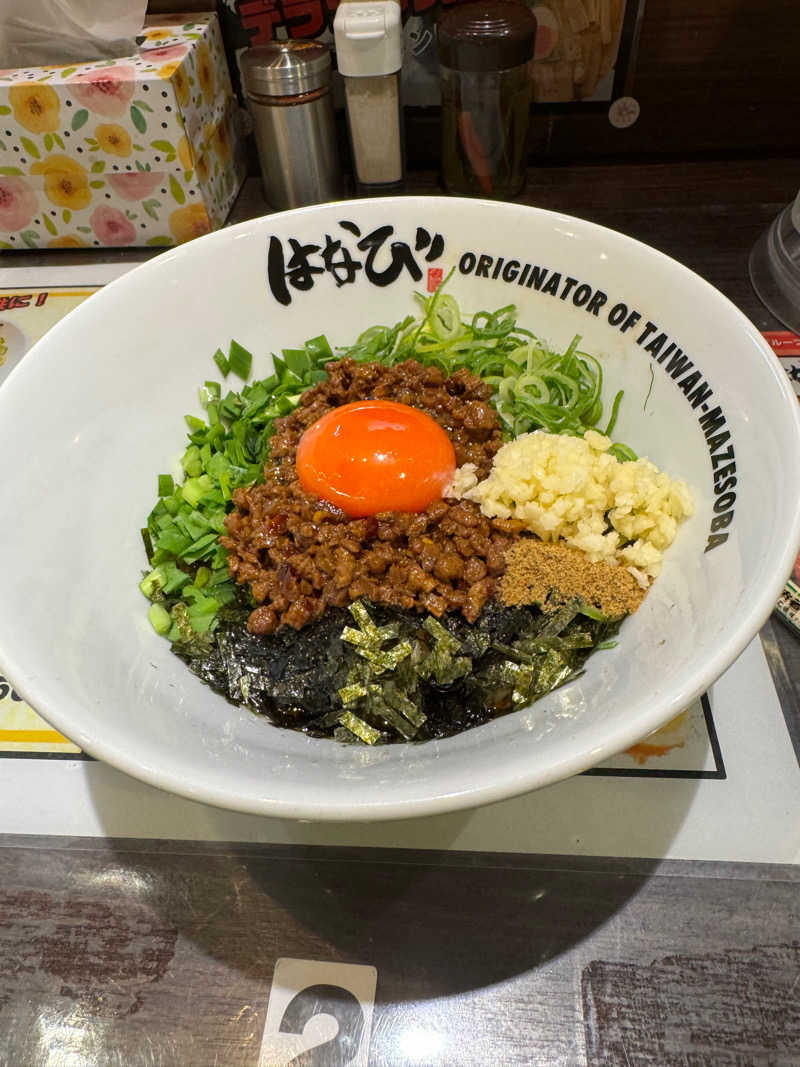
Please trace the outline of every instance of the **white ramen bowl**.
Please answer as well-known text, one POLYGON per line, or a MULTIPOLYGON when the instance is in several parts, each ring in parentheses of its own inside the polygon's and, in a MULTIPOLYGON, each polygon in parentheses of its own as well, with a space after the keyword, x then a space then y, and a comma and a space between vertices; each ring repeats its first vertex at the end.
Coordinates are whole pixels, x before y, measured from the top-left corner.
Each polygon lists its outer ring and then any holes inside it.
POLYGON ((27 354, 0 389, 0 448, 4 513, 0 530, 0 668, 29 703, 84 750, 141 780, 196 800, 246 812, 307 819, 375 820, 437 813, 498 800, 574 775, 636 742, 688 706, 733 662, 769 615, 794 560, 800 538, 800 441, 797 403, 777 362, 754 326, 720 293, 680 264, 624 235, 563 215, 518 205, 434 197, 408 197, 337 203, 292 211, 240 224, 167 252, 109 285, 61 321, 27 354), (346 746, 282 729, 218 697, 193 676, 150 627, 138 582, 147 565, 139 532, 155 499, 157 473, 173 468, 185 446, 184 413, 198 410, 197 388, 216 373, 211 354, 234 338, 255 354, 255 376, 270 373, 269 355, 324 331, 333 344, 348 344, 368 325, 393 322, 414 310, 413 289, 424 289, 455 267, 448 289, 466 312, 517 304, 520 324, 564 348, 576 332, 604 365, 606 407, 617 388, 626 390, 615 436, 693 488, 697 513, 683 525, 642 608, 622 626, 618 647, 593 655, 582 678, 527 708, 443 741, 371 748, 346 746))

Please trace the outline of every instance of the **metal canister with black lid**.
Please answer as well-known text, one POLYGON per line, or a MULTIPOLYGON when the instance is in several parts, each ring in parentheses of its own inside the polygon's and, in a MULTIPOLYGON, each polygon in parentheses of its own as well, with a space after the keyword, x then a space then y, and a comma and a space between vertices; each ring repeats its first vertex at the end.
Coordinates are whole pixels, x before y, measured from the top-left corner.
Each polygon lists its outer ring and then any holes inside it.
POLYGON ((441 83, 442 137, 442 180, 447 192, 502 199, 516 196, 524 187, 526 147, 531 98, 530 64, 533 57, 537 23, 531 10, 518 0, 470 0, 446 10, 439 20, 437 30, 441 83))
POLYGON ((279 210, 337 199, 342 195, 342 175, 337 150, 334 114, 330 89, 331 61, 329 48, 317 42, 295 41, 273 41, 244 51, 240 58, 243 85, 254 126, 265 196, 269 204, 279 210))

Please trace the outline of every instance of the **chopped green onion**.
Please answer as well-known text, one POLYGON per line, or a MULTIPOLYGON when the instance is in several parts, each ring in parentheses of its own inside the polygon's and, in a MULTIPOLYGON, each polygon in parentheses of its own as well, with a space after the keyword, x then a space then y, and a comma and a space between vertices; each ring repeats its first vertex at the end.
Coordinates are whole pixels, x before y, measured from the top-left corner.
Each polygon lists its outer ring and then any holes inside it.
POLYGON ((172 621, 169 612, 159 603, 153 603, 148 612, 148 618, 152 626, 156 633, 162 636, 167 634, 172 624, 172 621))
POLYGON ((201 498, 213 488, 213 483, 211 479, 208 475, 203 474, 195 477, 186 478, 181 488, 181 493, 185 501, 189 504, 191 508, 196 508, 201 498))
POLYGON ((173 607, 171 613, 173 624, 170 631, 170 635, 176 632, 177 636, 170 639, 189 641, 193 635, 193 629, 188 616, 188 609, 184 603, 178 602, 173 607))
POLYGON ((163 575, 156 568, 142 579, 139 585, 140 590, 148 599, 153 600, 162 593, 164 585, 163 575))
POLYGON ((618 443, 614 443, 608 450, 609 454, 613 455, 621 462, 625 462, 636 461, 637 455, 634 451, 624 444, 618 443))
POLYGON ((616 393, 613 403, 611 414, 606 428, 604 432, 605 436, 610 436, 616 423, 620 404, 624 394, 622 390, 621 390, 616 393))
POLYGON ((154 552, 151 534, 149 528, 145 527, 140 530, 146 554, 148 561, 152 561, 152 559, 154 552))
POLYGON ((230 365, 224 354, 219 347, 214 353, 213 358, 217 366, 224 377, 226 377, 230 370, 230 365))
POLYGON ((311 369, 311 361, 309 356, 305 349, 300 349, 294 350, 284 349, 282 352, 283 359, 286 367, 300 379, 300 378, 311 369))
POLYGON ((597 621, 611 621, 604 614, 603 612, 582 600, 579 600, 578 609, 580 613, 587 617, 597 621))
POLYGON ((237 342, 233 339, 230 344, 228 356, 228 363, 231 371, 246 382, 249 377, 252 365, 252 354, 237 342))
MULTIPOLYGON (((589 429, 596 428, 602 416, 603 370, 598 360, 580 349, 580 337, 576 335, 563 353, 552 349, 547 343, 517 325, 515 305, 508 305, 493 312, 477 311, 470 321, 463 321, 457 301, 439 286, 433 296, 416 295, 424 311, 421 319, 406 318, 393 327, 375 326, 361 334, 354 345, 340 349, 338 355, 362 361, 374 360, 390 365, 409 359, 436 366, 449 375, 462 366, 487 381, 494 389, 492 400, 508 438, 538 429, 554 433, 581 436, 589 429)), ((605 433, 613 431, 622 395, 617 393, 605 433)), ((628 446, 613 446, 623 450, 626 458, 636 458, 628 446)))

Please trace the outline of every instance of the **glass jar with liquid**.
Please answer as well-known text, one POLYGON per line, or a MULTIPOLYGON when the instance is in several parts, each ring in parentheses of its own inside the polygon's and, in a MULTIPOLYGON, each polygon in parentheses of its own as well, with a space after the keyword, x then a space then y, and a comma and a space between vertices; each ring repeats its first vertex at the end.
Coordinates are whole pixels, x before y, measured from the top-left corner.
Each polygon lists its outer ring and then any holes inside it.
POLYGON ((533 57, 537 22, 531 10, 518 0, 472 0, 444 11, 437 28, 441 83, 442 145, 442 179, 446 192, 501 199, 518 196, 524 185, 531 92, 530 64, 533 57))

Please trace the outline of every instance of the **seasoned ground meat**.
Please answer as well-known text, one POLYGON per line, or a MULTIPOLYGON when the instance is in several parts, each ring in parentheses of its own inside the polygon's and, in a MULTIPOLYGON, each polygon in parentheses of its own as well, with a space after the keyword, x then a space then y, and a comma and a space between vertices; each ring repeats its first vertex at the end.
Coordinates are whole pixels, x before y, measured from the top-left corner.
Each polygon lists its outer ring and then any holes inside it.
POLYGON ((464 368, 447 377, 437 368, 424 366, 412 359, 390 368, 378 363, 359 363, 349 358, 326 365, 328 379, 304 393, 300 405, 290 416, 278 421, 271 445, 271 454, 274 463, 289 459, 294 477, 294 464, 297 446, 304 431, 332 408, 363 399, 384 399, 406 404, 424 411, 445 429, 453 443, 457 465, 474 462, 482 478, 488 474, 494 456, 503 443, 499 419, 490 401, 491 387, 464 368))
POLYGON ((327 365, 328 379, 304 393, 297 410, 277 422, 264 483, 234 492, 235 510, 226 518, 227 535, 221 539, 229 554, 229 573, 241 584, 248 584, 258 605, 249 617, 248 628, 252 633, 271 633, 284 624, 298 629, 322 615, 328 605, 342 607, 361 597, 389 607, 431 612, 435 617, 457 609, 472 623, 495 590, 495 580, 504 570, 504 553, 522 524, 485 518, 473 502, 438 500, 421 513, 388 512, 351 520, 341 510, 302 490, 295 468, 296 448, 304 431, 332 408, 361 399, 381 398, 408 404, 427 412, 450 434, 458 465, 473 462, 484 477, 502 441, 498 416, 489 402, 490 387, 463 368, 450 376, 411 360, 394 367, 344 360, 327 365))

